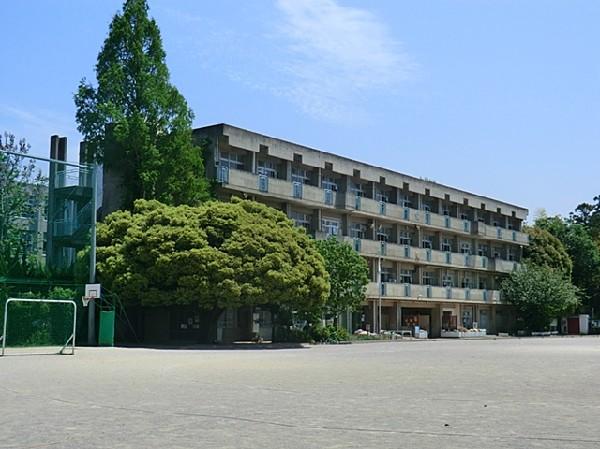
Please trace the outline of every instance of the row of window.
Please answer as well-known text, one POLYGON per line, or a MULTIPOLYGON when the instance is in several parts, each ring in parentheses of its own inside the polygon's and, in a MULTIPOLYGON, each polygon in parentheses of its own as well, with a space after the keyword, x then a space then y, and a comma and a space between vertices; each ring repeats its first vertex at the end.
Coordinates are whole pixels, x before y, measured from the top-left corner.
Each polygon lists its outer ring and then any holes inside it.
MULTIPOLYGON (((441 276, 441 284, 438 284, 438 278, 435 272, 429 271, 423 271, 421 279, 421 284, 424 285, 448 287, 475 288, 475 284, 480 289, 487 289, 487 280, 483 278, 479 279, 477 284, 468 276, 463 277, 458 285, 456 284, 454 276, 450 275, 445 275, 441 276)), ((388 267, 383 267, 381 273, 381 282, 386 283, 394 283, 413 284, 413 281, 415 274, 414 270, 404 269, 400 269, 398 280, 396 277, 396 270, 388 267)))
MULTIPOLYGON (((294 190, 294 196, 302 198, 301 187, 302 185, 311 183, 311 172, 307 169, 300 167, 292 167, 292 182, 300 186, 300 187, 294 190)), ((242 156, 236 153, 230 152, 221 152, 220 163, 220 168, 227 168, 244 169, 244 164, 242 156)), ((257 169, 258 174, 271 178, 278 178, 277 164, 271 160, 259 160, 257 169)), ((330 176, 322 176, 321 181, 321 185, 323 189, 330 192, 330 198, 333 198, 332 192, 338 192, 338 181, 330 176)), ((350 182, 350 193, 352 193, 358 198, 365 197, 364 183, 350 182)), ((405 208, 413 208, 413 203, 410 196, 405 194, 400 194, 398 199, 397 204, 405 208)), ((376 189, 375 194, 375 199, 382 203, 386 203, 390 202, 390 192, 376 189)), ((447 216, 451 215, 451 205, 443 202, 441 210, 441 214, 447 216)), ((432 206, 424 201, 421 205, 421 210, 428 212, 432 212, 432 206)), ((470 221, 473 218, 464 212, 456 215, 462 220, 470 221)), ((221 181, 228 182, 228 176, 225 169, 220 174, 221 181)), ((492 219, 490 224, 498 228, 504 226, 496 219, 492 219)), ((484 217, 478 217, 476 222, 485 223, 484 217)), ((267 191, 268 181, 263 181, 265 188, 260 190, 267 191)), ((513 230, 513 225, 509 222, 506 227, 513 230)), ((325 197, 326 204, 333 204, 332 200, 328 201, 325 197)), ((360 204, 358 199, 356 204, 360 204)))

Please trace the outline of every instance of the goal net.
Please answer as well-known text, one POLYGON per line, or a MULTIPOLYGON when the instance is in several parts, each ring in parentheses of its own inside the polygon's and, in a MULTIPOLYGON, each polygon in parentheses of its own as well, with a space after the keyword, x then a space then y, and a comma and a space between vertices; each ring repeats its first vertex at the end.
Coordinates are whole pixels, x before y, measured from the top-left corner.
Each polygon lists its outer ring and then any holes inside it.
POLYGON ((2 346, 1 355, 7 354, 7 349, 11 347, 11 353, 47 353, 74 354, 75 348, 75 338, 77 314, 77 307, 75 302, 71 300, 37 299, 9 298, 4 305, 2 312, 3 323, 1 340, 2 346))

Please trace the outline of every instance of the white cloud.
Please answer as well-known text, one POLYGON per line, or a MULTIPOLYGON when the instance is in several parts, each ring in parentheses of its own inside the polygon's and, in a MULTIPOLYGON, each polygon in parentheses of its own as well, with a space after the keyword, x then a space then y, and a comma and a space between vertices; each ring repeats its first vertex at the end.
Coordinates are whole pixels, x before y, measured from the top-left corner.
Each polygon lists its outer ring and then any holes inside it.
POLYGON ((283 17, 281 23, 277 25, 277 34, 286 45, 287 61, 283 63, 283 69, 287 74, 289 85, 278 89, 279 93, 288 97, 313 117, 338 121, 352 121, 364 113, 361 103, 363 98, 370 93, 385 90, 396 90, 401 82, 409 77, 415 67, 398 42, 393 39, 385 25, 373 14, 363 9, 339 5, 335 0, 277 0, 276 4, 283 17))

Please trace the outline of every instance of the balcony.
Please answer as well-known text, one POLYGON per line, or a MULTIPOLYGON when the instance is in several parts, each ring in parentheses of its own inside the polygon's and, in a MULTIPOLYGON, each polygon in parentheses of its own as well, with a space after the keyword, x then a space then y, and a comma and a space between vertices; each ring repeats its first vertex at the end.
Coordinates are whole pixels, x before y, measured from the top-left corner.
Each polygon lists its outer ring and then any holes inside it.
POLYGON ((448 230, 462 234, 471 234, 472 221, 457 218, 400 206, 396 204, 382 202, 364 197, 358 197, 353 194, 349 193, 345 195, 345 205, 346 209, 355 210, 369 214, 388 217, 393 220, 398 220, 440 229, 448 230))
POLYGON ((498 258, 493 259, 494 270, 499 272, 506 273, 510 273, 518 269, 519 266, 519 262, 505 260, 498 258))
POLYGON ((320 206, 326 206, 335 207, 336 203, 336 192, 319 188, 315 186, 268 177, 265 175, 260 175, 241 170, 231 168, 219 171, 219 181, 242 191, 250 193, 264 193, 286 199, 298 199, 304 202, 314 203, 320 206))
POLYGON ((379 287, 381 287, 381 298, 383 299, 431 300, 444 302, 445 301, 468 301, 484 303, 501 303, 500 291, 496 290, 471 289, 448 287, 432 286, 417 284, 387 283, 379 284, 375 282, 370 282, 367 286, 367 291, 366 296, 371 299, 380 297, 379 287))
POLYGON ((507 229, 500 227, 494 226, 479 222, 473 222, 473 234, 484 238, 504 241, 509 242, 513 242, 520 245, 529 245, 529 238, 528 234, 519 231, 507 229))
MULTIPOLYGON (((356 251, 365 256, 376 257, 381 257, 408 261, 417 263, 444 266, 448 266, 454 268, 466 268, 486 270, 494 270, 496 265, 490 263, 487 257, 458 253, 446 252, 403 245, 366 239, 357 239, 345 236, 340 238, 344 241, 350 244, 356 251)), ((514 262, 502 261, 507 263, 514 264, 514 262)))

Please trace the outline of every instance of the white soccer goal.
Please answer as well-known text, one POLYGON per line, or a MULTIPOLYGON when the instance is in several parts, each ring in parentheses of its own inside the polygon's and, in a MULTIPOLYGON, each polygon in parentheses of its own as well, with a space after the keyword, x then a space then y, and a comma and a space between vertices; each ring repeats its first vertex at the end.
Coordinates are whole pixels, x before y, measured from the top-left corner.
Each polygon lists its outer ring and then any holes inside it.
POLYGON ((73 306, 73 317, 72 330, 70 335, 57 354, 65 354, 65 350, 70 346, 70 351, 68 354, 74 355, 75 351, 76 319, 77 319, 77 307, 75 302, 71 300, 38 299, 10 298, 6 301, 4 312, 4 320, 3 333, 1 338, 2 340, 2 348, 0 356, 4 356, 7 342, 7 334, 9 319, 9 303, 36 303, 65 304, 69 304, 73 306))

